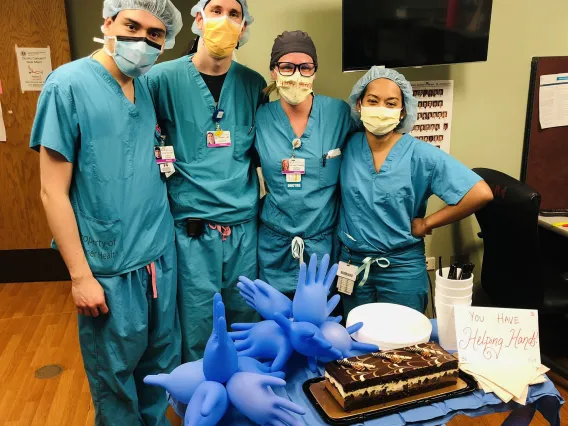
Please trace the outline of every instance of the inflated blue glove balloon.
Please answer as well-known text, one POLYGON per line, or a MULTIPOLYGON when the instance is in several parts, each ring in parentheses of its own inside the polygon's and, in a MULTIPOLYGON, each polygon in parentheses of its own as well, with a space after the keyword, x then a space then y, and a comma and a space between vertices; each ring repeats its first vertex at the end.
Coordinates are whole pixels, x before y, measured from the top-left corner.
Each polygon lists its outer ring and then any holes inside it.
POLYGON ((160 386, 167 390, 174 399, 184 404, 188 404, 197 389, 206 379, 203 372, 203 359, 197 361, 183 364, 178 367, 169 374, 148 375, 144 379, 145 384, 160 386))
POLYGON ((305 415, 305 409, 289 400, 281 397, 275 394, 271 387, 283 387, 287 384, 284 380, 265 375, 260 375, 252 373, 236 373, 229 381, 226 386, 230 401, 237 409, 255 423, 261 425, 279 425, 300 426, 305 424, 291 413, 305 415))
POLYGON ((233 324, 232 329, 236 331, 229 333, 230 337, 235 340, 235 347, 237 348, 239 357, 250 357, 273 361, 270 370, 273 372, 282 371, 294 349, 287 335, 281 327, 274 320, 267 320, 259 323, 241 324, 233 324))
POLYGON ((191 399, 186 411, 184 419, 184 426, 215 426, 223 417, 229 406, 228 394, 224 386, 217 382, 206 381, 199 386, 191 399))
POLYGON ((318 358, 323 357, 330 357, 334 359, 341 359, 341 352, 333 348, 331 343, 327 341, 318 327, 311 323, 291 321, 280 314, 275 314, 275 320, 281 328, 285 331, 289 338, 293 348, 299 353, 305 356, 318 358))
POLYGON ((295 321, 302 322, 309 322, 319 327, 329 316, 340 300, 340 295, 333 296, 328 302, 327 297, 334 280, 337 273, 338 265, 336 264, 328 269, 330 258, 328 254, 324 255, 318 270, 317 265, 317 255, 313 254, 310 259, 309 268, 302 262, 298 279, 297 287, 293 302, 293 317, 295 321))
POLYGON ((241 296, 245 299, 246 303, 258 312, 264 319, 269 320, 273 319, 273 313, 278 312, 289 318, 292 316, 292 301, 286 296, 268 284, 263 281, 259 280, 252 281, 245 277, 241 276, 237 285, 240 291, 241 296))
POLYGON ((205 376, 208 381, 214 381, 222 384, 227 382, 232 375, 238 371, 238 362, 237 351, 234 344, 227 331, 227 327, 225 317, 225 310, 221 295, 217 293, 214 297, 214 306, 213 331, 207 343, 204 354, 203 361, 203 371, 205 376))
MULTIPOLYGON (((359 330, 363 325, 363 323, 357 323, 347 329, 341 325, 334 322, 326 321, 320 328, 321 331, 326 340, 331 343, 333 348, 339 350, 341 353, 341 359, 358 355, 353 351, 360 351, 364 353, 377 352, 379 348, 375 345, 367 344, 354 341, 351 337, 350 334, 359 330)), ((317 360, 327 363, 340 358, 320 357, 317 360)))
POLYGON ((285 373, 280 371, 272 372, 271 371, 270 367, 253 358, 244 356, 238 358, 239 372, 246 372, 260 374, 264 374, 283 379, 285 378, 285 373))

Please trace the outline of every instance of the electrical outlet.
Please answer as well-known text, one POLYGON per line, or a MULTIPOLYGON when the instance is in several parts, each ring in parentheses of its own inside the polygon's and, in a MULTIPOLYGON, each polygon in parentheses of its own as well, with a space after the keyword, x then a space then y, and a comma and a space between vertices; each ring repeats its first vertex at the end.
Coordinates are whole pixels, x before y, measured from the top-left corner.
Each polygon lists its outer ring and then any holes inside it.
POLYGON ((436 268, 436 262, 435 257, 427 257, 426 259, 427 271, 434 271, 436 268))

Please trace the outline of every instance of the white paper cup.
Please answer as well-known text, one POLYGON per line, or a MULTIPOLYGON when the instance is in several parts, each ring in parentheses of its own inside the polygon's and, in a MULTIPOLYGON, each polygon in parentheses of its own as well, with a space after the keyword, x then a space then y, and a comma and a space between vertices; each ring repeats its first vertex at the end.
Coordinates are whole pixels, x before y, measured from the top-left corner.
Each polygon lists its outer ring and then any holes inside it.
MULTIPOLYGON (((436 271, 436 286, 441 285, 448 288, 452 288, 459 289, 473 285, 474 274, 472 274, 470 278, 466 280, 451 280, 447 278, 450 268, 448 267, 442 269, 442 276, 440 276, 439 271, 440 270, 436 271)), ((458 267, 457 276, 459 276, 461 269, 458 267)))
POLYGON ((436 285, 435 290, 435 295, 442 295, 447 297, 456 298, 472 296, 473 290, 473 285, 460 289, 450 288, 440 285, 436 285))
POLYGON ((436 309, 438 328, 438 333, 440 346, 446 350, 457 350, 457 342, 455 328, 455 324, 454 305, 447 305, 436 301, 436 309))
POLYGON ((448 305, 471 305, 472 301, 472 292, 468 296, 462 297, 453 297, 438 293, 436 293, 435 298, 436 302, 448 305))

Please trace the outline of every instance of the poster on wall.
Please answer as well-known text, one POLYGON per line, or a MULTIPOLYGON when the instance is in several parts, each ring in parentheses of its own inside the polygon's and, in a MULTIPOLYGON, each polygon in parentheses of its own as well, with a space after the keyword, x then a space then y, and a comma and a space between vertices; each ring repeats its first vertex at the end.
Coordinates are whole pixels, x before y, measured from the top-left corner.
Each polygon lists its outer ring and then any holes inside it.
POLYGON ((52 71, 52 66, 50 48, 21 48, 16 45, 16 53, 22 92, 33 91, 41 91, 43 87, 44 83, 48 76, 52 71))
POLYGON ((431 144, 450 154, 453 102, 453 92, 454 84, 453 80, 440 80, 438 81, 425 81, 411 82, 413 89, 414 96, 418 101, 418 119, 411 133, 415 138, 431 144))

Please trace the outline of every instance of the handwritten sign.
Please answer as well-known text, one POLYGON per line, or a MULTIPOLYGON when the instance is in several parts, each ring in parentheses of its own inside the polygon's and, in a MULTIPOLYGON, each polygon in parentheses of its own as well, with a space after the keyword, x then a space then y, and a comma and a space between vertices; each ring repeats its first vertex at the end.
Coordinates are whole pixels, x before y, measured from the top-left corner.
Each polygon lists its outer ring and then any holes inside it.
POLYGON ((506 364, 521 364, 539 366, 541 362, 540 355, 538 320, 538 311, 534 310, 507 309, 503 308, 489 308, 462 306, 454 306, 457 344, 460 362, 465 363, 506 364))

